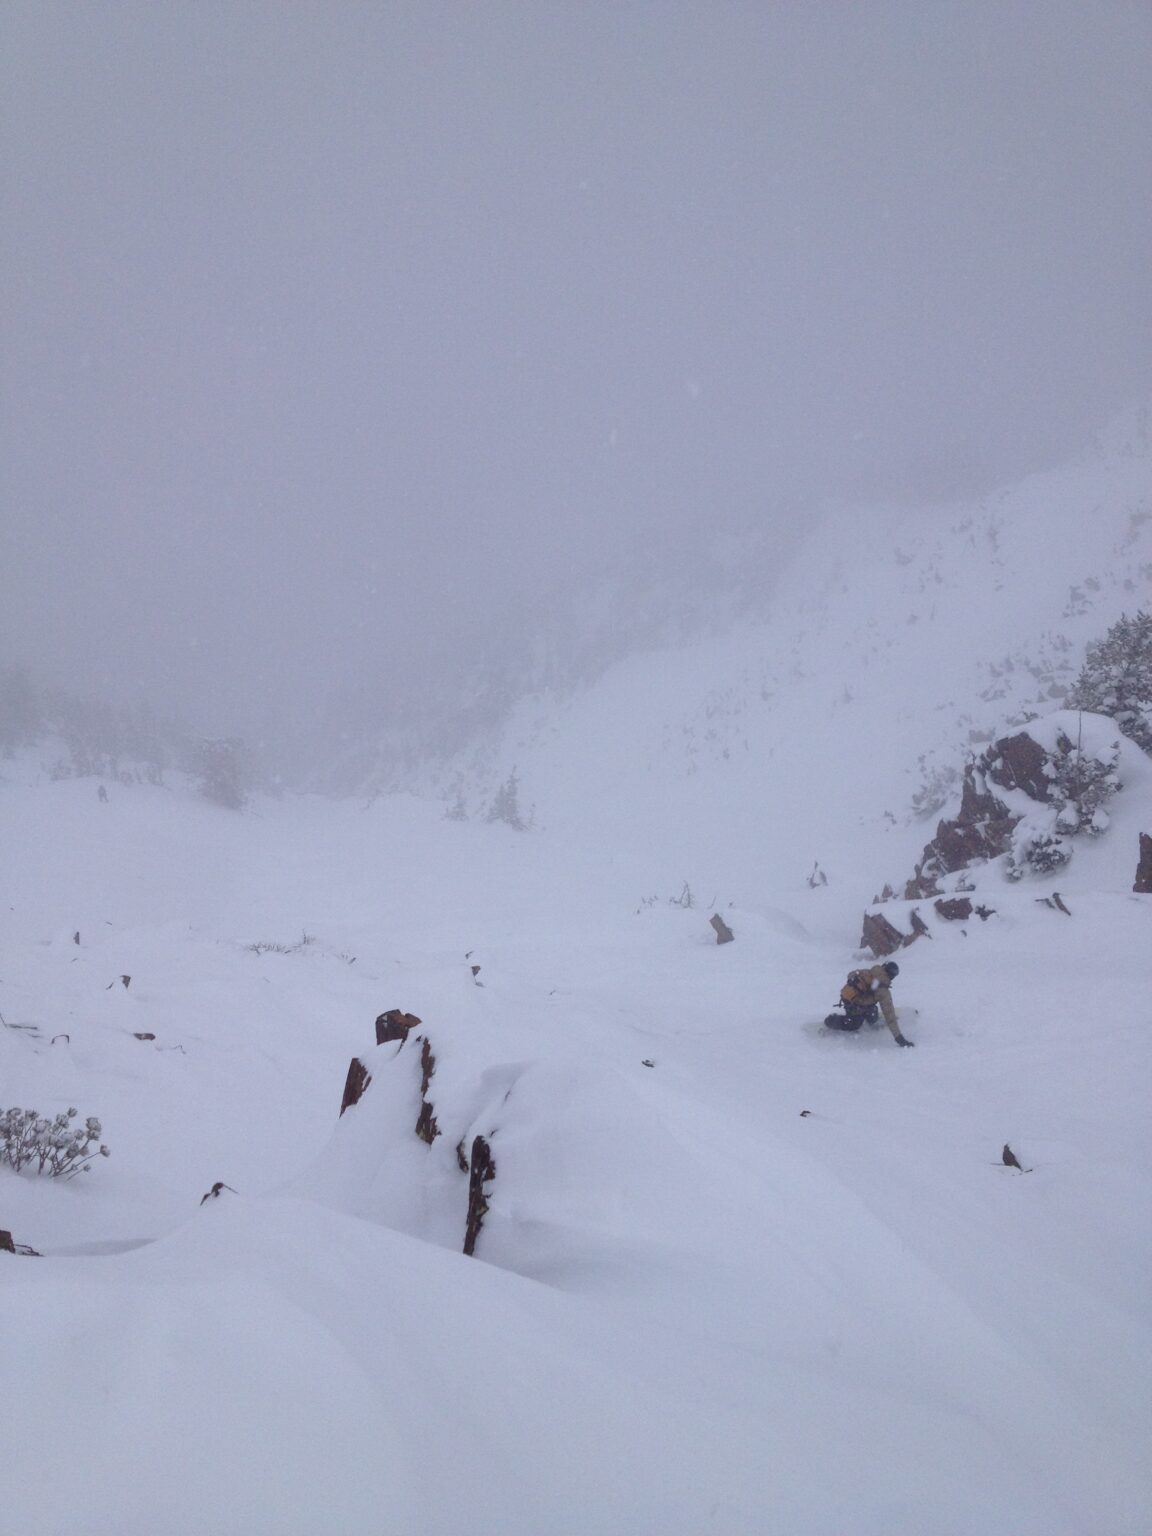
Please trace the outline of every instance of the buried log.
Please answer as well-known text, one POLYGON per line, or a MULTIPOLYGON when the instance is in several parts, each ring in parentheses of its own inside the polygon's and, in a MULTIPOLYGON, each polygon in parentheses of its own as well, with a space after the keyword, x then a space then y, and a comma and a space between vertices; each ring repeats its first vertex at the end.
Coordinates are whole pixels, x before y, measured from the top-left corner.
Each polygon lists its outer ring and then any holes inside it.
POLYGON ((472 1143, 469 1173, 469 1191, 466 1230, 463 1251, 465 1255, 474 1256, 476 1243, 489 1208, 484 1187, 495 1178, 496 1168, 489 1144, 482 1135, 477 1135, 472 1143))
POLYGON ((15 1242, 10 1231, 0 1229, 0 1252, 8 1252, 16 1255, 38 1257, 42 1256, 38 1251, 25 1244, 15 1242))

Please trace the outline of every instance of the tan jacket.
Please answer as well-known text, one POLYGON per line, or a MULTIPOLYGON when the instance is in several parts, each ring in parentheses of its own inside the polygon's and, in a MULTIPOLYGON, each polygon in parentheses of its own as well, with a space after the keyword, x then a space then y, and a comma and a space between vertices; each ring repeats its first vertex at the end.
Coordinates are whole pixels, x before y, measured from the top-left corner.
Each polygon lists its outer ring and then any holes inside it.
POLYGON ((866 978, 869 986, 869 1000, 862 1000, 863 1007, 870 1001, 878 1005, 886 1023, 894 1038, 900 1038, 901 1033, 895 1008, 891 994, 891 983, 887 973, 881 965, 862 969, 859 973, 862 978, 866 978))

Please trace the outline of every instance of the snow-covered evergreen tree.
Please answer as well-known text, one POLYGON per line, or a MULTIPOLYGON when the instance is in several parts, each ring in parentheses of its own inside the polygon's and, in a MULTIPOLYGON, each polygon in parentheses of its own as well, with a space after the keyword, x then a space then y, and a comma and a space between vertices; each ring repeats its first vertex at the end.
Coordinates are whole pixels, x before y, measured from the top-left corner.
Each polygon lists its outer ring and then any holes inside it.
POLYGON ((203 740, 200 749, 200 793, 208 800, 231 809, 241 809, 245 803, 247 796, 240 743, 231 737, 203 740))
POLYGON ((1110 629, 1104 639, 1089 646, 1084 666, 1068 697, 1067 707, 1103 714, 1113 718, 1123 733, 1152 756, 1152 613, 1138 611, 1133 619, 1124 614, 1110 629))
POLYGON ((502 822, 519 831, 527 830, 527 823, 521 813, 519 805, 519 779, 514 768, 497 792, 487 813, 486 820, 490 822, 502 822))

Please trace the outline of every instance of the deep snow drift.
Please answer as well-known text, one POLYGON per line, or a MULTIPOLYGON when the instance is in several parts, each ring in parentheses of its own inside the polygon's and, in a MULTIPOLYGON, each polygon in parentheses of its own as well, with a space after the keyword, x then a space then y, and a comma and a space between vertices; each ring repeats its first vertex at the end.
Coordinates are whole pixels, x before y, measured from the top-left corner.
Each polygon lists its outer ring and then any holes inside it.
MULTIPOLYGON (((516 761, 538 830, 447 820, 437 798, 259 800, 237 816, 172 788, 44 782, 34 759, 4 763, 0 1103, 100 1115, 112 1157, 67 1185, 0 1168, 0 1225, 44 1257, 0 1256, 0 1373, 18 1387, 6 1432, 5 1528, 54 1532, 437 1536, 596 1532, 808 1536, 1134 1536, 1147 1529, 1152 1231, 1147 1185, 1152 898, 1132 894, 1137 832, 1152 830, 1152 763, 1126 742, 1110 828, 1054 879, 1008 883, 995 865, 975 876, 988 921, 942 922, 902 954, 896 995, 917 1050, 898 1052, 885 1032, 813 1037, 856 953, 861 911, 882 882, 906 877, 931 827, 907 810, 916 757, 991 728, 1030 698, 986 698, 989 662, 1068 629, 1077 643, 1106 629, 1148 553, 1126 489, 1108 501, 1090 550, 1067 500, 1001 519, 995 547, 978 524, 904 545, 867 614, 813 588, 820 552, 804 557, 776 626, 624 664, 581 700, 526 705, 492 771, 516 761), (427 1090, 440 1133, 429 1147, 414 1134, 421 1101, 420 1039, 374 1046, 373 1018, 393 1006, 416 1013, 437 1060, 427 1090), (476 1258, 461 1254, 469 1185, 456 1153, 481 1134, 497 1163, 476 1258), (351 1056, 373 1074, 362 1101, 337 1117, 351 1056), (1088 575, 1091 610, 1062 617, 1065 586, 1088 575), (704 705, 724 676, 743 679, 727 713, 704 705), (999 560, 1016 596, 981 609, 999 560), (737 935, 721 948, 707 925, 714 899, 737 935), (1022 578, 1055 526, 1049 564, 1022 578), (831 883, 804 882, 818 857, 831 883), (1008 1142, 1028 1174, 1002 1164, 1008 1142)), ((1019 661, 1003 677, 1049 687, 1019 661)))

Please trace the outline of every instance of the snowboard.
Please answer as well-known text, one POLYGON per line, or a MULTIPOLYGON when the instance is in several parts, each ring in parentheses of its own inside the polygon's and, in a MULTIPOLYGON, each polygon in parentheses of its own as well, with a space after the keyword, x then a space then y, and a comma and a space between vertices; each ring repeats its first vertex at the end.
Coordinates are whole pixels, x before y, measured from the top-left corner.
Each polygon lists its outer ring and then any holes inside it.
MULTIPOLYGON (((877 1037, 882 1037, 881 1043, 894 1043, 886 1024, 882 1018, 874 1024, 865 1024, 855 1031, 838 1030, 827 1026, 822 1018, 803 1022, 802 1027, 803 1032, 814 1038, 843 1041, 850 1044, 871 1046, 877 1044, 877 1037)), ((906 1023, 916 1021, 919 1011, 914 1008, 897 1008, 898 1023, 903 1027, 906 1023)))

